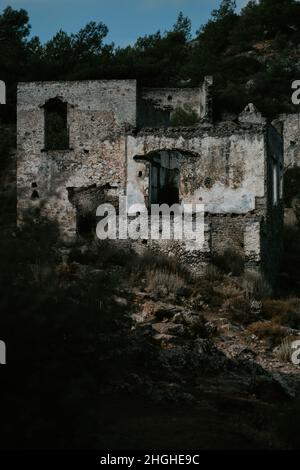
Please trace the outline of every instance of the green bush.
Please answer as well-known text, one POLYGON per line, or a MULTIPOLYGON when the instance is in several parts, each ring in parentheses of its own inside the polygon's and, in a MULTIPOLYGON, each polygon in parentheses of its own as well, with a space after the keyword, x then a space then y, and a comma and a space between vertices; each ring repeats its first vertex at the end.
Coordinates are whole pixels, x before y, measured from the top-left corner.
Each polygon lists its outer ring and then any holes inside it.
POLYGON ((198 119, 198 117, 195 111, 185 111, 185 110, 181 108, 177 108, 171 117, 171 118, 170 122, 172 127, 185 127, 192 126, 197 123, 198 119))

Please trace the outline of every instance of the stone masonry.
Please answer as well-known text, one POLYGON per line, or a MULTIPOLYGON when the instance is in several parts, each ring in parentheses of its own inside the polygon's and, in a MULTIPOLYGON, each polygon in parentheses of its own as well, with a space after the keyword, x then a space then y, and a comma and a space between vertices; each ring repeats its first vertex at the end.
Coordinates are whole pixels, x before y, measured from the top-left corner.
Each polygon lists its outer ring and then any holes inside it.
POLYGON ((130 204, 159 202, 169 184, 173 184, 171 192, 178 203, 202 203, 205 208, 205 243, 200 248, 184 240, 164 242, 143 241, 142 246, 174 255, 193 268, 207 264, 214 257, 229 248, 239 253, 247 265, 255 269, 263 267, 267 273, 275 273, 280 250, 280 233, 283 217, 282 199, 283 147, 282 137, 250 103, 236 121, 213 122, 211 110, 211 77, 207 77, 201 87, 190 89, 139 89, 135 80, 20 83, 18 89, 18 216, 20 224, 26 215, 34 211, 58 223, 62 238, 71 239, 79 235, 90 213, 93 220, 97 206, 105 200, 117 205, 119 195, 126 195, 130 204), (61 149, 49 148, 45 145, 47 105, 53 99, 66 105, 67 117, 68 147, 61 149), (179 109, 197 114, 198 122, 191 127, 170 127, 170 117, 179 109))

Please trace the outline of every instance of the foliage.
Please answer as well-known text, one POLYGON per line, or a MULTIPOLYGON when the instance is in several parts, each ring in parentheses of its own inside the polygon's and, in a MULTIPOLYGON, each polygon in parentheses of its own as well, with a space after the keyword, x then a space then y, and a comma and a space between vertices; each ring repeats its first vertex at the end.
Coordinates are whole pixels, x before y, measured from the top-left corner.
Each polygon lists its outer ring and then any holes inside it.
POLYGON ((222 274, 218 268, 212 264, 208 264, 208 265, 205 270, 205 278, 209 281, 213 282, 222 280, 222 274))
POLYGON ((0 15, 0 58, 1 78, 8 82, 8 104, 5 111, 1 109, 0 119, 11 122, 15 119, 16 85, 18 81, 38 80, 112 79, 135 78, 144 86, 198 86, 206 75, 214 75, 214 107, 216 115, 223 111, 240 112, 247 102, 253 102, 268 116, 295 110, 290 100, 291 82, 299 73, 299 63, 295 58, 294 52, 300 43, 300 4, 295 0, 271 0, 249 1, 238 15, 234 0, 223 0, 218 9, 213 11, 208 23, 200 27, 196 37, 192 37, 190 19, 180 13, 173 27, 169 31, 155 33, 138 38, 135 44, 121 48, 106 42, 108 27, 101 22, 92 21, 75 34, 59 31, 45 44, 41 44, 37 37, 29 37, 30 29, 28 13, 24 9, 17 10, 7 7, 0 15))
POLYGON ((222 255, 218 255, 214 257, 213 261, 214 265, 218 267, 222 271, 226 273, 230 273, 235 276, 240 276, 244 269, 244 260, 242 256, 234 250, 230 248, 227 248, 222 255))
POLYGON ((291 360, 292 353, 293 351, 291 346, 292 340, 291 338, 284 338, 284 339, 278 347, 277 352, 276 350, 276 355, 279 360, 283 362, 290 362, 291 360))
POLYGON ((194 125, 198 121, 198 117, 195 111, 185 111, 185 110, 181 108, 177 108, 171 117, 171 118, 170 122, 172 127, 190 126, 194 125))
POLYGON ((244 280, 243 282, 245 291, 248 298, 257 300, 261 300, 266 299, 270 297, 272 293, 272 289, 269 283, 265 277, 261 274, 254 271, 247 271, 244 276, 244 280))
POLYGON ((284 326, 287 326, 294 329, 300 329, 300 299, 296 298, 288 298, 290 299, 278 300, 274 300, 268 299, 263 302, 262 310, 262 314, 266 319, 270 319, 274 322, 284 326))
POLYGON ((163 293, 167 293, 167 294, 171 293, 175 294, 179 291, 185 288, 186 286, 185 280, 178 273, 174 273, 166 270, 155 269, 157 270, 150 270, 146 272, 146 285, 150 292, 163 293))
POLYGON ((249 331, 260 339, 264 339, 268 341, 272 347, 280 344, 286 333, 282 327, 275 323, 269 322, 258 321, 248 326, 249 331))

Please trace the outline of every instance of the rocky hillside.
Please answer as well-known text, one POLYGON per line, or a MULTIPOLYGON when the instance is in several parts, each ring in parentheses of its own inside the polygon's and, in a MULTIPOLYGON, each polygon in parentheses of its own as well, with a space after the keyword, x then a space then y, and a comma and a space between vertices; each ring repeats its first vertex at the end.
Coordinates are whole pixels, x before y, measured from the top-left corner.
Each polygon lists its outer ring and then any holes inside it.
POLYGON ((1 308, 0 331, 9 346, 10 367, 0 386, 4 394, 6 427, 1 446, 42 447, 188 448, 294 448, 299 445, 298 418, 300 411, 298 399, 300 384, 298 367, 290 363, 290 341, 300 337, 300 297, 274 298, 269 286, 261 277, 243 276, 239 262, 231 253, 227 253, 201 277, 193 276, 174 260, 149 254, 142 257, 121 250, 116 246, 93 242, 66 247, 57 244, 56 227, 43 220, 19 230, 11 228, 1 234, 1 308))

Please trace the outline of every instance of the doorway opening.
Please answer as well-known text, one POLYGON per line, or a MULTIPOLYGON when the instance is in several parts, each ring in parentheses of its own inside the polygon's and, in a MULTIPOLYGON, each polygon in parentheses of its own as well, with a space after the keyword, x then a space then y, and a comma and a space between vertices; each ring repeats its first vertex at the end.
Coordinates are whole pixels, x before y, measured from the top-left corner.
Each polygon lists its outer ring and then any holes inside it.
POLYGON ((180 175, 178 167, 178 159, 171 152, 163 151, 157 153, 152 156, 150 164, 149 188, 150 204, 166 204, 171 205, 179 203, 179 191, 180 175))

